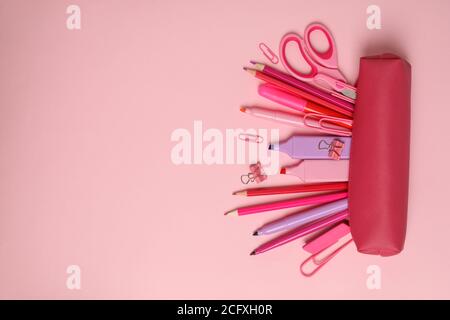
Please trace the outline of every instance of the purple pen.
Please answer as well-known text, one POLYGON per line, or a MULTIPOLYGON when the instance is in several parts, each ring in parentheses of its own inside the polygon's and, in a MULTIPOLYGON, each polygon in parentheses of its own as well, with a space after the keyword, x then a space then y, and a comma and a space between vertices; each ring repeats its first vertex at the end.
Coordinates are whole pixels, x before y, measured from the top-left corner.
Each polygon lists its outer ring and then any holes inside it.
POLYGON ((266 224, 260 228, 255 231, 253 235, 266 235, 301 226, 306 224, 320 219, 325 218, 334 214, 346 210, 348 207, 348 200, 349 199, 345 198, 310 209, 291 215, 285 217, 271 222, 266 224))
POLYGON ((278 144, 269 144, 269 150, 279 151, 288 154, 291 158, 296 159, 349 159, 350 155, 351 137, 326 136, 292 136, 287 140, 278 144))

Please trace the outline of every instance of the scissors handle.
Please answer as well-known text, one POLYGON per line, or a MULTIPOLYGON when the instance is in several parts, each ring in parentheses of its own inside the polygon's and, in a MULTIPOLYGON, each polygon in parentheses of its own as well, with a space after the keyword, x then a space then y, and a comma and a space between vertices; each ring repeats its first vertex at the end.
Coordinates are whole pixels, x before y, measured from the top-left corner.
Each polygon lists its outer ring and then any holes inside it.
POLYGON ((283 65, 288 72, 295 77, 300 80, 305 81, 312 81, 315 76, 318 72, 318 68, 314 61, 310 58, 306 50, 305 41, 301 37, 294 33, 288 33, 281 39, 280 44, 280 59, 283 65), (292 67, 287 58, 286 49, 287 45, 291 42, 295 42, 297 44, 301 54, 304 59, 311 69, 309 73, 305 73, 299 72, 296 68, 292 67))
POLYGON ((337 69, 338 65, 337 52, 335 42, 328 28, 323 25, 319 23, 311 23, 305 30, 305 37, 304 41, 307 49, 312 58, 321 65, 327 68, 333 69, 337 69), (313 45, 311 39, 311 34, 316 31, 319 31, 324 34, 326 38, 328 43, 328 47, 327 51, 323 52, 318 51, 313 45))

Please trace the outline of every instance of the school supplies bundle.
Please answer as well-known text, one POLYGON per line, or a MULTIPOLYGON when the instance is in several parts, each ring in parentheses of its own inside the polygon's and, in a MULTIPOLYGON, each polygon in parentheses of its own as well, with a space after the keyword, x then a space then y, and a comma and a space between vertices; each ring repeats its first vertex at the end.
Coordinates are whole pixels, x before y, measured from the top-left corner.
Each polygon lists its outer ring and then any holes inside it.
MULTIPOLYGON (((295 135, 280 143, 271 141, 268 148, 273 152, 281 152, 299 161, 295 165, 281 167, 279 173, 297 176, 302 183, 295 185, 255 188, 238 191, 233 194, 251 197, 310 193, 304 196, 242 207, 225 214, 241 216, 288 208, 311 207, 267 223, 256 230, 253 235, 258 236, 276 235, 270 240, 265 242, 252 251, 251 255, 258 255, 308 235, 312 235, 302 247, 309 255, 300 266, 301 273, 306 276, 312 276, 343 249, 353 242, 361 253, 389 256, 401 252, 405 242, 407 215, 409 162, 411 68, 408 62, 397 56, 389 54, 361 58, 357 86, 350 85, 338 67, 336 46, 330 31, 322 24, 312 23, 305 29, 304 38, 291 32, 281 39, 279 47, 279 57, 264 43, 260 43, 260 48, 266 58, 274 65, 281 61, 284 71, 262 63, 251 61, 252 66, 244 69, 262 82, 257 91, 263 97, 280 105, 281 109, 271 109, 260 106, 250 106, 240 107, 242 112, 252 116, 267 119, 291 126, 304 126, 317 130, 317 136, 295 135), (307 74, 293 67, 285 52, 289 44, 295 44, 300 54, 311 69, 307 74), (324 35, 328 43, 328 49, 324 52, 317 50, 310 38, 315 31, 324 35)), ((259 163, 250 167, 248 178, 256 182, 269 182, 260 163, 259 163)))

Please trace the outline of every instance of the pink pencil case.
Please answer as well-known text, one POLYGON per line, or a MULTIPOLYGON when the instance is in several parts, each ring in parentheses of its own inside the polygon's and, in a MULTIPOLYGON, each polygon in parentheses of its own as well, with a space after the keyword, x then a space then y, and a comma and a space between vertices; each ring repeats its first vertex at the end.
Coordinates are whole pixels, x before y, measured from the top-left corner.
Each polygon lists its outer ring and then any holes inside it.
MULTIPOLYGON (((357 86, 357 96, 353 118, 352 143, 350 154, 348 191, 350 232, 358 251, 362 253, 385 256, 395 255, 401 252, 404 246, 407 222, 409 171, 410 127, 411 66, 406 60, 391 54, 360 58, 360 70, 357 86)), ((341 237, 329 231, 328 237, 335 242, 341 237)), ((327 241, 318 242, 321 251, 328 246, 327 241)))
POLYGON ((384 256, 396 255, 403 250, 405 240, 407 220, 409 169, 410 127, 411 66, 407 61, 392 54, 383 55, 361 58, 359 78, 357 83, 358 93, 355 107, 349 173, 349 218, 352 236, 359 252, 384 256))

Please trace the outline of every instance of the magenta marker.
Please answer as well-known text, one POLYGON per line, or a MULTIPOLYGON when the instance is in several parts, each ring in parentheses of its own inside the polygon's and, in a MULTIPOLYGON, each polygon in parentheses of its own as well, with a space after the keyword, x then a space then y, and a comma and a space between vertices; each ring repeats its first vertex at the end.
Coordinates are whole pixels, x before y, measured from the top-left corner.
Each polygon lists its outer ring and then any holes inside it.
POLYGON ((342 159, 349 159, 350 154, 351 138, 349 137, 327 136, 292 136, 287 140, 279 144, 269 144, 269 150, 279 151, 288 154, 291 158, 296 159, 335 159, 333 160, 342 159))

